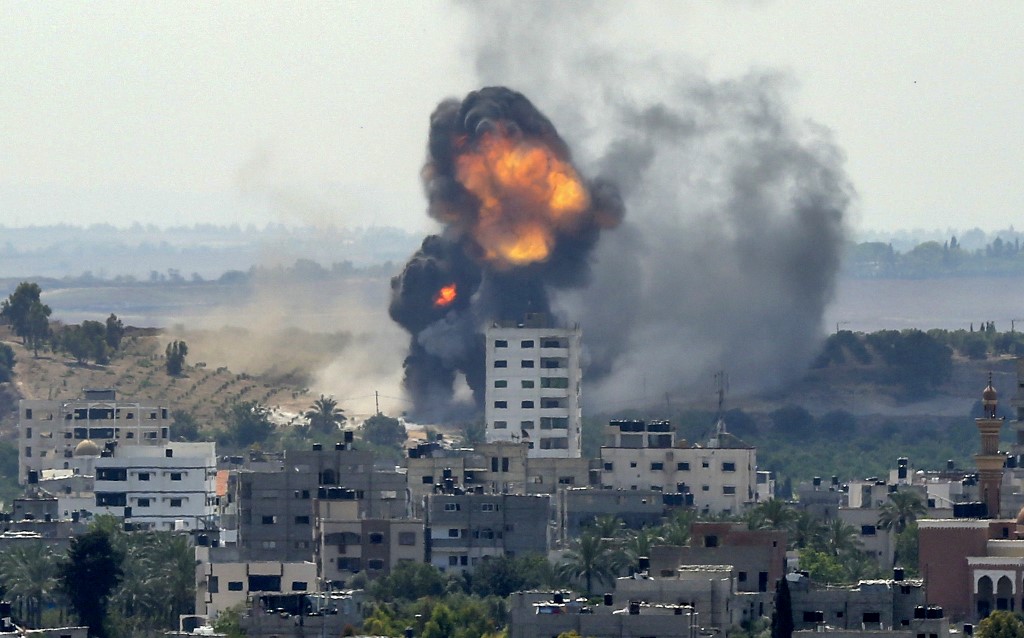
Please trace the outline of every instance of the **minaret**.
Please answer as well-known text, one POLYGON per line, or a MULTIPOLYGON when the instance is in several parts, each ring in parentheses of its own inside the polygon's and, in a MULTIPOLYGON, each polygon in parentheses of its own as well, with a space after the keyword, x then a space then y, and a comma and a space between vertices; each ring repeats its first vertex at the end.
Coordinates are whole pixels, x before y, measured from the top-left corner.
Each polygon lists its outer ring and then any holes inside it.
POLYGON ((996 416, 998 395, 992 384, 990 372, 988 385, 983 392, 983 417, 975 419, 980 436, 980 452, 974 456, 980 480, 980 495, 987 508, 987 515, 992 518, 999 518, 1000 498, 1000 489, 1006 456, 998 451, 1002 420, 996 416))

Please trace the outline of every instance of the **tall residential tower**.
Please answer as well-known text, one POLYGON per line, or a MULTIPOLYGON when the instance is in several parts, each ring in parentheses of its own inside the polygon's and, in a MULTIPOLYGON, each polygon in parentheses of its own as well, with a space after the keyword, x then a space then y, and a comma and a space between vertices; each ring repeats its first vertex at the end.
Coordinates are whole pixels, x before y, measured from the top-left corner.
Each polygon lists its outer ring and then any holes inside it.
POLYGON ((518 441, 529 443, 529 457, 550 457, 579 458, 581 454, 581 410, 580 406, 581 378, 580 358, 581 334, 579 327, 563 328, 550 327, 546 316, 531 315, 521 324, 496 324, 486 330, 486 377, 485 410, 487 442, 518 441))

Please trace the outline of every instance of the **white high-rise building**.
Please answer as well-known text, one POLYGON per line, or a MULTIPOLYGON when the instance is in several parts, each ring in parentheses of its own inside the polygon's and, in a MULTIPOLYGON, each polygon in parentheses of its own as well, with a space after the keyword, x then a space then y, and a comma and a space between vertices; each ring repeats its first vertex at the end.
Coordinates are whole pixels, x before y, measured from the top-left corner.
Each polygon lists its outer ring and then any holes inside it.
POLYGON ((578 326, 567 328, 549 327, 545 317, 532 315, 522 324, 496 324, 486 330, 486 374, 485 413, 487 442, 518 441, 529 443, 529 457, 579 458, 581 454, 581 373, 580 362, 581 332, 578 326))

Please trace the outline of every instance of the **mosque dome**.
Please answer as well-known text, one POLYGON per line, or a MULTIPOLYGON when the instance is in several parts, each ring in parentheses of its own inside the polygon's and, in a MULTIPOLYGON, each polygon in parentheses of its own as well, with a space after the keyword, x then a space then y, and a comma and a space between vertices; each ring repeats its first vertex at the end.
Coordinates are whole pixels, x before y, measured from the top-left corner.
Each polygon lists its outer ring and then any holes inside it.
POLYGON ((96 456, 101 456, 101 450, 99 446, 89 439, 85 439, 78 444, 74 449, 73 454, 75 457, 96 456))

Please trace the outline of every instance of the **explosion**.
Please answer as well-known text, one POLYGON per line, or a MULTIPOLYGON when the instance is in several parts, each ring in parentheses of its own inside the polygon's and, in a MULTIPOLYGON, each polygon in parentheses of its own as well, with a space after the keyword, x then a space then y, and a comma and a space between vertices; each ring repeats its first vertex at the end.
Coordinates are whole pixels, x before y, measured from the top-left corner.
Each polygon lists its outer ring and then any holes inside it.
POLYGON ((429 214, 446 226, 440 234, 429 236, 392 283, 391 317, 412 334, 409 356, 405 360, 405 386, 419 412, 441 417, 449 411, 455 372, 463 372, 479 406, 483 398, 483 328, 492 321, 521 319, 528 313, 549 313, 547 287, 576 287, 585 284, 589 275, 588 256, 602 229, 617 227, 624 213, 617 187, 604 180, 585 181, 571 161, 569 150, 551 123, 523 95, 503 87, 489 87, 469 94, 463 101, 447 100, 438 106, 431 118, 427 161, 422 173, 429 202, 429 214))

